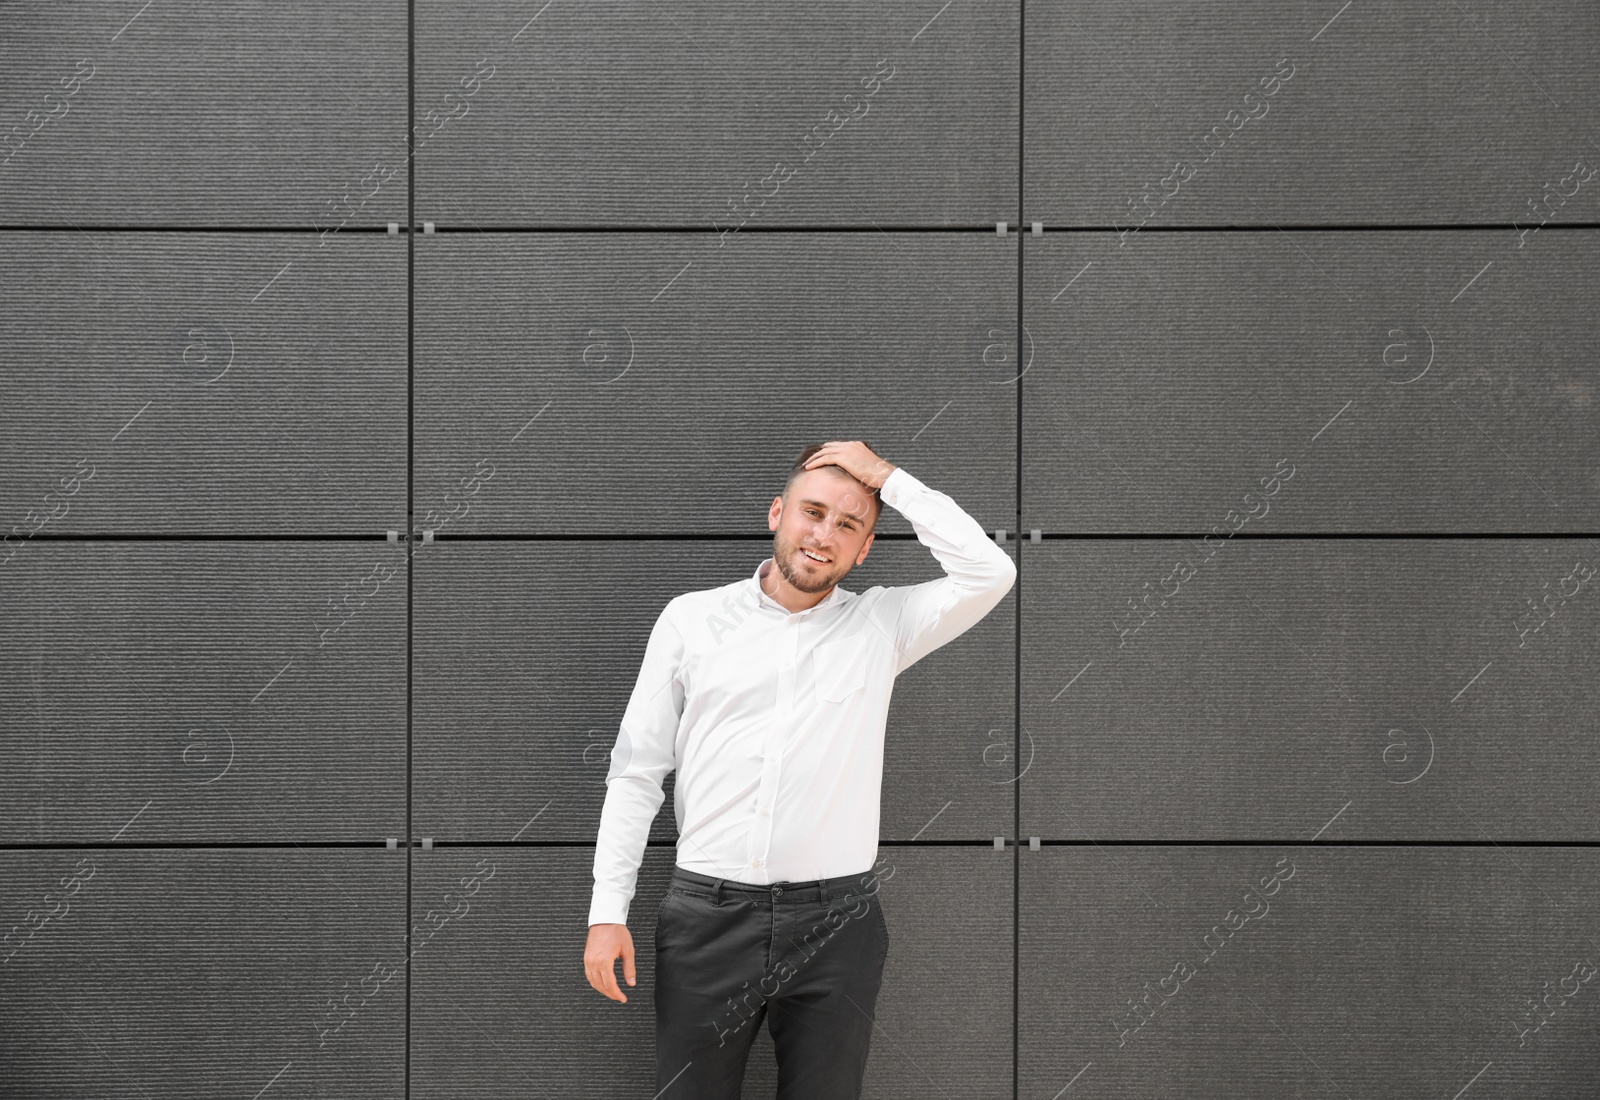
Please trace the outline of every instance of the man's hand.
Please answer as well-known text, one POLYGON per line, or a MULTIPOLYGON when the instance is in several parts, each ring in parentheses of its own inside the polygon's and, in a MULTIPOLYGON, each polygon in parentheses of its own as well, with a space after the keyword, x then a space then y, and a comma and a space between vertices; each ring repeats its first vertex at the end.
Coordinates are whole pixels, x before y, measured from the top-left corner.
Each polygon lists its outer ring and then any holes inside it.
POLYGON ((618 986, 615 975, 615 962, 619 955, 623 958, 625 979, 630 986, 636 985, 635 952, 631 935, 625 924, 595 924, 590 926, 584 956, 585 971, 592 987, 611 999, 626 1003, 627 999, 618 986))
POLYGON ((832 441, 823 445, 805 464, 805 469, 813 469, 823 465, 837 465, 869 488, 878 490, 897 467, 878 456, 861 441, 832 441))

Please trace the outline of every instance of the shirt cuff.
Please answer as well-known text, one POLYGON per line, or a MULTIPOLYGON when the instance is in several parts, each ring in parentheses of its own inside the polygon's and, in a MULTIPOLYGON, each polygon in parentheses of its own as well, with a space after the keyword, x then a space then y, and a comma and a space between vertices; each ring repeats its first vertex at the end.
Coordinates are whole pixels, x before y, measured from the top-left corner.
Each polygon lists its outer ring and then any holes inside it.
POLYGON ((587 924, 610 923, 626 925, 630 902, 630 896, 610 891, 596 890, 593 895, 587 924))
POLYGON ((902 467, 897 466, 879 488, 879 498, 897 509, 906 496, 922 488, 922 483, 902 467))

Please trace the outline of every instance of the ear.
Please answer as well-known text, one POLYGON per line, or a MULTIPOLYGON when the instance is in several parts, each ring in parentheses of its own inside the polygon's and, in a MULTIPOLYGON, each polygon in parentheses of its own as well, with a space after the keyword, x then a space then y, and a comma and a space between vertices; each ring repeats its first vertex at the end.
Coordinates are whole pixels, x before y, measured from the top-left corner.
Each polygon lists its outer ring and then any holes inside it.
POLYGON ((868 536, 863 545, 855 564, 859 565, 865 560, 875 540, 875 532, 868 536))
POLYGON ((777 531, 783 508, 783 497, 780 495, 775 497, 773 502, 769 510, 769 530, 777 531))

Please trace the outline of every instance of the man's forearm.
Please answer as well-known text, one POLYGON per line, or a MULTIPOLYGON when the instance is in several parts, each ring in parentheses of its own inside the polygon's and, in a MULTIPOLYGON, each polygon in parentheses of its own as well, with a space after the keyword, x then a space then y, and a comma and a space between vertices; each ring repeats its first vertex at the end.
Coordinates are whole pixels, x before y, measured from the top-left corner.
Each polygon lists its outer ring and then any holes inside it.
POLYGON ((594 883, 588 922, 626 924, 650 827, 664 799, 663 791, 644 776, 620 775, 608 781, 593 865, 594 883))

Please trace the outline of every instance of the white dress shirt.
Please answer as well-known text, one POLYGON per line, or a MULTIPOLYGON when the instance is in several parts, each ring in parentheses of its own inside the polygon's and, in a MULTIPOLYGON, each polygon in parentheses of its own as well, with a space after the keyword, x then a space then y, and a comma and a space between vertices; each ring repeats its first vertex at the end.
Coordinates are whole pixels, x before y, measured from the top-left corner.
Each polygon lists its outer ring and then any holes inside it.
POLYGON ((872 588, 858 595, 836 585, 816 606, 791 614, 762 590, 760 581, 774 565, 769 555, 746 580, 677 596, 664 607, 652 630, 611 757, 594 861, 589 923, 625 923, 652 821, 664 800, 664 777, 676 767, 677 866, 712 876, 751 884, 842 878, 867 872, 876 861, 886 717, 895 677, 924 656, 967 631, 997 605, 1014 584, 1016 568, 1009 554, 950 498, 897 467, 880 487, 880 499, 904 515, 947 575, 915 585, 872 588))

